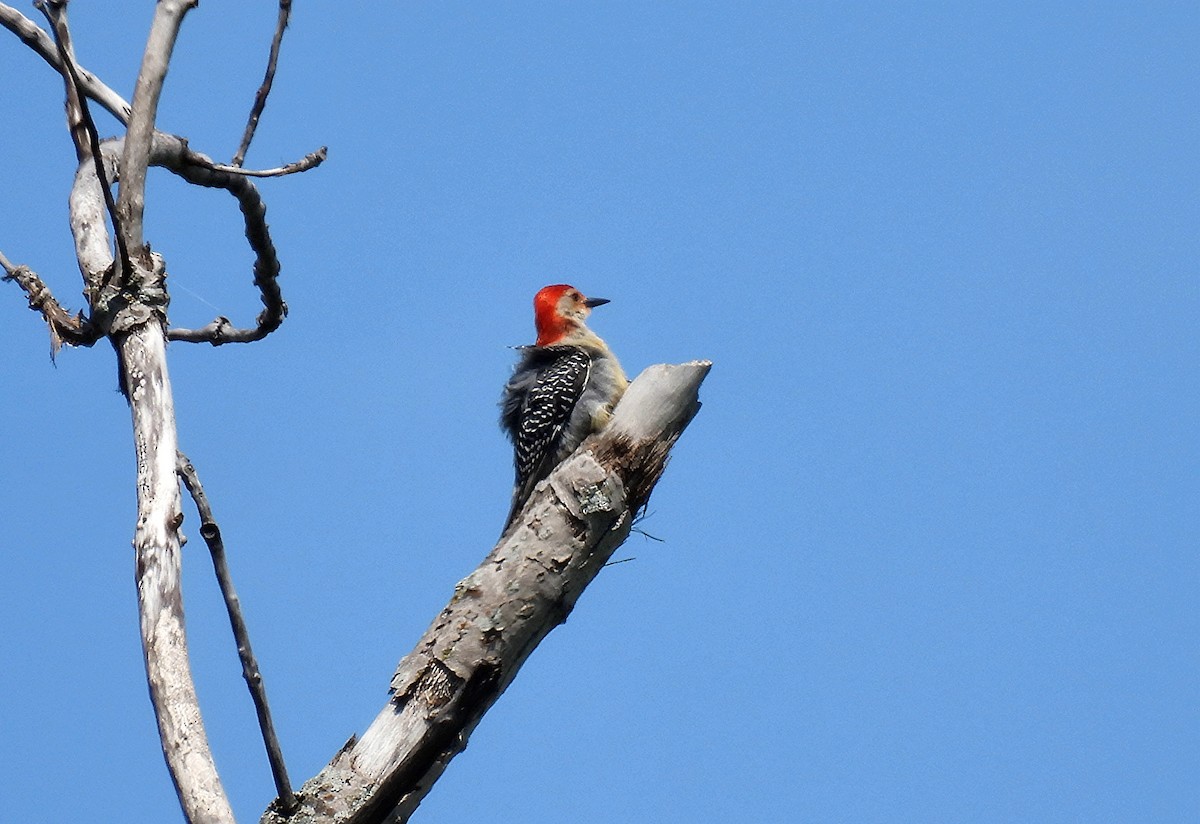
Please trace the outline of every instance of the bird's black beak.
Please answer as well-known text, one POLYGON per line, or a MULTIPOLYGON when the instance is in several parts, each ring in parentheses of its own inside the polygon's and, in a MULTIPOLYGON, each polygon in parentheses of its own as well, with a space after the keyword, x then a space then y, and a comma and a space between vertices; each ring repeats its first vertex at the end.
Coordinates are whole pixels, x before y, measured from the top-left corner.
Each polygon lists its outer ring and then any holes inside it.
POLYGON ((610 299, 600 298, 589 298, 584 301, 584 305, 590 308, 594 308, 609 303, 610 299))

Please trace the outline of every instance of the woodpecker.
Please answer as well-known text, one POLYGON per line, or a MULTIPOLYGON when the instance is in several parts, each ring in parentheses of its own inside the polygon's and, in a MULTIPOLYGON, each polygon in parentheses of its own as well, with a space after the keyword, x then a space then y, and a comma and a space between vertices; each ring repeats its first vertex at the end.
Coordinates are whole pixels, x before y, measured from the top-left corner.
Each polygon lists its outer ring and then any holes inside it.
POLYGON ((537 483, 549 475, 556 465, 572 454, 587 436, 607 424, 613 408, 629 384, 626 375, 606 343, 588 328, 585 322, 593 308, 610 302, 603 298, 587 298, 571 285, 559 284, 543 287, 533 300, 537 338, 535 345, 520 347, 521 358, 505 387, 501 401, 501 425, 514 445, 515 480, 512 503, 505 529, 514 521, 537 483))

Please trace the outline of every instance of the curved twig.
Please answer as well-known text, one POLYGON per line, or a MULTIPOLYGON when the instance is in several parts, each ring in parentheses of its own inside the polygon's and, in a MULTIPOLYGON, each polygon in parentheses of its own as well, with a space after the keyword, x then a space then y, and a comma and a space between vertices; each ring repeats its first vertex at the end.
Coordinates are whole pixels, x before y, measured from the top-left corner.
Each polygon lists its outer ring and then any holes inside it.
MULTIPOLYGON (((149 165, 166 168, 190 183, 207 187, 224 189, 236 197, 245 222, 245 236, 255 255, 254 280, 265 308, 258 316, 254 328, 238 328, 222 316, 200 329, 170 329, 168 339, 189 342, 205 342, 216 345, 253 342, 264 338, 279 327, 288 312, 277 281, 280 264, 265 217, 266 207, 256 187, 240 173, 217 170, 211 158, 190 149, 183 138, 156 131, 151 144, 149 165)), ((100 249, 93 244, 88 250, 80 247, 80 238, 92 238, 90 224, 82 220, 76 231, 77 251, 81 261, 93 261, 88 268, 94 270, 98 264, 111 265, 111 258, 104 260, 100 249)), ((101 142, 101 152, 107 168, 117 169, 125 151, 122 138, 115 138, 101 142)), ((76 192, 95 187, 95 174, 81 169, 82 181, 77 178, 76 192)), ((86 208, 86 202, 79 207, 86 208)))
POLYGON ((306 155, 301 160, 279 167, 262 170, 252 170, 233 165, 220 164, 212 161, 202 165, 211 170, 248 177, 278 177, 307 171, 320 165, 327 158, 328 148, 323 146, 317 150, 306 155))
MULTIPOLYGON (((265 218, 266 207, 254 184, 238 173, 213 169, 211 159, 197 153, 187 153, 171 156, 172 163, 161 163, 189 182, 208 187, 225 189, 236 197, 245 222, 245 235, 256 256, 254 267, 254 280, 265 308, 257 317, 255 327, 251 329, 234 328, 226 318, 220 317, 200 330, 170 329, 168 339, 191 342, 208 342, 215 346, 227 343, 245 343, 260 340, 278 328, 288 312, 277 281, 280 265, 265 218), (208 165, 196 164, 195 157, 199 159, 208 165)), ((171 138, 179 141, 186 151, 186 142, 177 138, 171 138)), ((168 142, 156 139, 156 145, 168 142)))

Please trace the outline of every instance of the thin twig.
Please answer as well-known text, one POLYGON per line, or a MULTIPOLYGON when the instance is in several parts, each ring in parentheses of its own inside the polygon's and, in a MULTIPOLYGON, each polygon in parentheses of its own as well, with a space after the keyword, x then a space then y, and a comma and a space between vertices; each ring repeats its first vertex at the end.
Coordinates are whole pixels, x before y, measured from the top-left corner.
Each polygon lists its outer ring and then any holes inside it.
MULTIPOLYGON (((261 178, 285 176, 306 171, 320 165, 327 158, 328 148, 323 146, 317 150, 306 155, 300 160, 283 166, 270 169, 260 170, 245 169, 235 165, 218 164, 210 160, 206 163, 196 162, 213 171, 244 176, 261 178)), ((196 157, 203 157, 198 155, 192 155, 196 157)))
POLYGON ((81 81, 76 69, 69 28, 66 15, 66 0, 39 0, 36 5, 51 23, 66 85, 68 117, 79 160, 83 162, 89 158, 93 161, 113 230, 120 266, 119 272, 114 273, 119 279, 122 273, 131 273, 133 269, 124 235, 119 226, 116 207, 109 182, 106 177, 98 132, 88 107, 86 95, 82 91, 81 81))
POLYGON ((179 452, 176 470, 195 502, 201 520, 200 533, 209 548, 215 572, 225 603, 243 669, 243 675, 252 697, 282 809, 285 813, 295 809, 297 802, 288 777, 280 744, 274 728, 261 673, 251 647, 248 631, 232 580, 219 527, 215 521, 212 510, 194 467, 186 455, 179 452))
POLYGON ((276 28, 270 50, 268 63, 263 81, 256 93, 255 100, 250 113, 240 146, 230 163, 235 167, 241 167, 254 135, 261 115, 272 87, 277 65, 283 34, 290 20, 291 0, 280 0, 276 28))
POLYGON ((77 154, 77 160, 81 162, 98 154, 91 150, 91 139, 87 132, 85 117, 79 98, 78 85, 75 81, 72 70, 73 58, 73 47, 66 16, 66 0, 35 0, 34 7, 38 9, 48 21, 54 37, 54 46, 59 57, 60 73, 64 82, 66 94, 66 115, 69 132, 77 154))
MULTIPOLYGON (((656 536, 635 525, 631 528, 631 531, 640 534, 645 538, 660 543, 665 543, 665 539, 656 536)), ((635 518, 635 524, 638 522, 635 518)))
POLYGON ((636 560, 636 556, 633 556, 625 558, 608 562, 603 565, 603 568, 605 568, 625 563, 636 560))
MULTIPOLYGON (((52 39, 31 20, 9 5, 0 2, 0 25, 10 31, 60 73, 64 71, 57 49, 52 39)), ((108 111, 123 124, 127 124, 131 113, 130 104, 88 70, 77 66, 81 86, 84 93, 108 111)))

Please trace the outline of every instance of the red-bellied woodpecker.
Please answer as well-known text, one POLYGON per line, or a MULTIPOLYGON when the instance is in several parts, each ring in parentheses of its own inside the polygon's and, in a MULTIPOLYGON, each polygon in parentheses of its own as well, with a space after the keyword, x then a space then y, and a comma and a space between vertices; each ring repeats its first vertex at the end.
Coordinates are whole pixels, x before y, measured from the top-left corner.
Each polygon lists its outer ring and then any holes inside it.
POLYGON ((562 284, 543 287, 534 298, 537 344, 520 348, 521 358, 504 390, 501 402, 501 425, 514 444, 515 486, 506 528, 516 518, 537 483, 549 475, 556 465, 573 453, 586 437, 604 426, 629 382, 608 345, 585 325, 592 308, 610 302, 606 299, 587 298, 572 286, 562 284))

